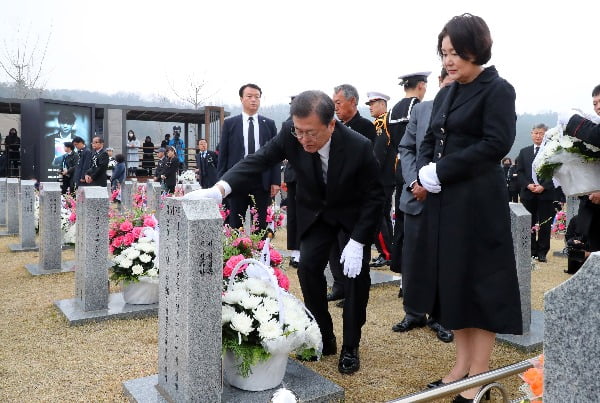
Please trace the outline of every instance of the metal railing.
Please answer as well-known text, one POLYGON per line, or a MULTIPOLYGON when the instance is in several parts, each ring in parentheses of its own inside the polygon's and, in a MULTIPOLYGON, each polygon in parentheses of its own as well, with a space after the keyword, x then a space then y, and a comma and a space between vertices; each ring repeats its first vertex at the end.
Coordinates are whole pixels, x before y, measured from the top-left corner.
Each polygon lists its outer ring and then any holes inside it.
POLYGON ((479 402, 486 392, 494 388, 499 389, 503 397, 504 402, 509 402, 507 393, 502 385, 496 381, 521 373, 534 366, 530 361, 526 360, 464 379, 443 385, 439 387, 418 392, 387 402, 390 403, 407 403, 426 402, 444 397, 456 395, 462 391, 468 389, 478 386, 485 385, 475 397, 474 402, 479 402))

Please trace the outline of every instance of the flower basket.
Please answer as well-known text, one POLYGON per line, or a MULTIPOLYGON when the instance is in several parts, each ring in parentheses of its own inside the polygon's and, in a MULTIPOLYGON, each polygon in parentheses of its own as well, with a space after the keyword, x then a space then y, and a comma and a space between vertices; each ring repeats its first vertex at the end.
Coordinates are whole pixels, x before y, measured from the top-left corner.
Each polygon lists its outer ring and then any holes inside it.
POLYGON ((152 278, 145 276, 139 277, 139 281, 135 282, 126 280, 122 282, 122 292, 125 303, 130 304, 137 305, 154 304, 158 302, 159 296, 159 282, 158 278, 152 278))
POLYGON ((289 352, 309 350, 319 354, 322 349, 322 343, 320 331, 313 316, 299 300, 281 288, 272 268, 255 259, 243 259, 237 263, 231 272, 225 287, 222 298, 223 350, 223 371, 225 380, 231 385, 243 390, 258 391, 274 388, 281 383, 285 374, 289 352), (243 270, 244 278, 235 277, 243 270))
POLYGON ((554 176, 559 182, 566 196, 578 196, 598 191, 600 191, 600 161, 587 161, 572 154, 567 154, 563 160, 562 165, 554 171, 554 176))
POLYGON ((228 350, 223 357, 223 372, 226 380, 230 385, 242 390, 251 391, 261 391, 274 388, 280 384, 284 378, 287 367, 288 357, 288 353, 284 353, 272 354, 271 357, 252 366, 250 374, 246 377, 240 375, 237 368, 241 365, 241 359, 235 357, 233 353, 228 350))

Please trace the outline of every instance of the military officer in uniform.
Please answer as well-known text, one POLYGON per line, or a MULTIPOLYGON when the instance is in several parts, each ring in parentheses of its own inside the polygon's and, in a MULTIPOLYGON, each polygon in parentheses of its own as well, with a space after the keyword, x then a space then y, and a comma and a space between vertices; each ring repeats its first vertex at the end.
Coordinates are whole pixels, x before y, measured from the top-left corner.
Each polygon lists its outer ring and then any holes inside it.
MULTIPOLYGON (((413 107, 422 100, 425 94, 427 86, 427 77, 432 73, 429 71, 422 71, 403 75, 398 78, 402 81, 398 84, 403 86, 405 93, 405 97, 396 103, 388 115, 388 129, 391 134, 391 144, 396 151, 404 133, 413 107)), ((392 263, 390 269, 395 272, 401 272, 402 250, 404 231, 403 232, 404 223, 403 214, 400 210, 399 205, 399 201, 404 183, 401 170, 401 164, 396 163, 396 171, 395 218, 392 248, 392 263)), ((399 295, 401 295, 401 288, 399 295)))
POLYGON ((379 162, 380 170, 379 176, 384 188, 385 198, 382 220, 375 237, 375 242, 379 255, 370 264, 371 267, 379 267, 391 264, 391 249, 393 232, 391 218, 391 202, 395 184, 394 168, 397 151, 393 146, 391 140, 391 135, 387 123, 388 116, 387 109, 387 102, 390 98, 389 96, 379 92, 367 92, 368 99, 366 103, 369 107, 371 116, 375 119, 373 123, 376 130, 376 136, 374 144, 374 151, 376 158, 379 162))

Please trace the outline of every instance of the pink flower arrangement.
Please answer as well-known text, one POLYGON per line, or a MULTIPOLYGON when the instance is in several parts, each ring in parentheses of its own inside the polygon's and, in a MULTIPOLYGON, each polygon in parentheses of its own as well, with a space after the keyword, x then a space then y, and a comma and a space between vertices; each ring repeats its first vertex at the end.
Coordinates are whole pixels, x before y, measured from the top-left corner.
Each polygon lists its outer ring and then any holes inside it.
POLYGON ((267 211, 266 220, 267 223, 273 223, 274 230, 275 229, 279 228, 282 226, 285 215, 280 209, 275 209, 273 205, 267 207, 267 211))
POLYGON ((122 214, 117 214, 112 208, 109 214, 110 221, 109 230, 109 250, 111 254, 119 254, 122 250, 136 242, 143 234, 145 227, 155 228, 156 224, 156 220, 152 215, 147 213, 144 209, 134 207, 133 211, 122 214))
POLYGON ((560 233, 564 233, 566 230, 566 214, 564 210, 562 210, 557 212, 554 218, 554 221, 552 225, 552 233, 555 234, 560 233))

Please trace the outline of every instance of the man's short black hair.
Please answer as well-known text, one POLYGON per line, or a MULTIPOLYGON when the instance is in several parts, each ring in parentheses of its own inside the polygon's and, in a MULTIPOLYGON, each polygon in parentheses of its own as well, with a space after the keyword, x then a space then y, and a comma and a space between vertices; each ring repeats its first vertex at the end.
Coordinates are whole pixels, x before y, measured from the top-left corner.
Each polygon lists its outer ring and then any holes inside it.
POLYGON ((600 85, 598 85, 593 89, 592 93, 592 97, 596 97, 596 96, 600 95, 600 85))
POLYGON ((82 137, 78 136, 77 136, 72 139, 72 143, 80 143, 85 144, 85 141, 82 137))
POLYGON ((333 101, 328 95, 321 91, 315 90, 312 90, 303 92, 296 96, 291 105, 290 110, 290 114, 297 117, 304 118, 309 116, 314 111, 323 125, 328 125, 333 118, 335 111, 335 107, 333 101))
POLYGON ((72 150, 74 149, 74 146, 72 142, 65 142, 63 143, 64 147, 69 148, 72 150))
POLYGON ((261 96, 262 96, 262 92, 261 88, 257 85, 252 83, 248 83, 240 87, 239 91, 239 95, 241 99, 243 97, 243 93, 246 88, 252 88, 258 90, 261 96))

